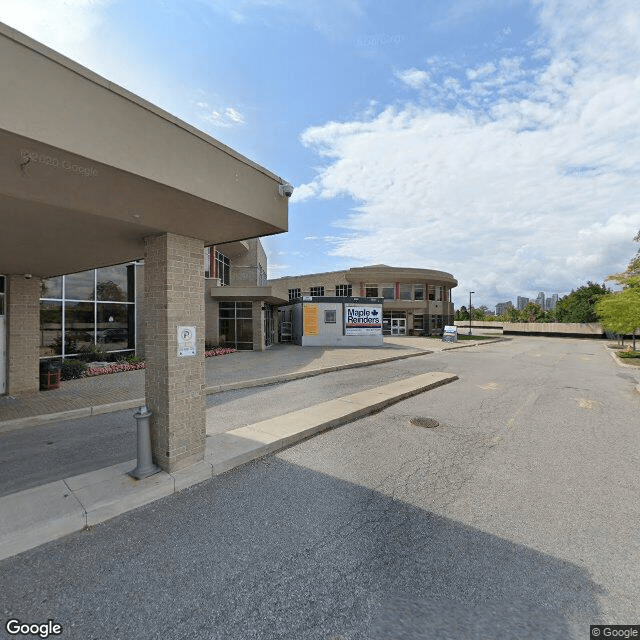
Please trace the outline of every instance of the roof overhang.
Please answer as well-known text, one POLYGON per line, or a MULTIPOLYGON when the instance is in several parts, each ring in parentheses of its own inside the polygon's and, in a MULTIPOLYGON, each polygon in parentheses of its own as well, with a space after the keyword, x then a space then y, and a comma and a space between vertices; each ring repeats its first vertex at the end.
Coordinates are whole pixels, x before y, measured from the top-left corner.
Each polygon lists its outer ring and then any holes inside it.
POLYGON ((45 277, 143 258, 145 236, 172 233, 202 239, 206 246, 283 232, 287 229, 288 199, 277 192, 282 179, 205 134, 7 26, 0 24, 0 93, 2 97, 0 123, 0 274, 28 273, 45 277))
POLYGON ((438 283, 452 287, 456 287, 459 284, 452 274, 437 270, 416 268, 398 267, 393 267, 385 265, 374 265, 372 266, 358 267, 350 268, 345 274, 346 280, 351 283, 366 282, 376 283, 393 282, 410 283, 422 281, 426 281, 432 283, 438 283))
POLYGON ((288 300, 274 295, 270 286, 260 287, 211 286, 210 297, 219 301, 260 301, 275 305, 283 305, 288 303, 288 300))

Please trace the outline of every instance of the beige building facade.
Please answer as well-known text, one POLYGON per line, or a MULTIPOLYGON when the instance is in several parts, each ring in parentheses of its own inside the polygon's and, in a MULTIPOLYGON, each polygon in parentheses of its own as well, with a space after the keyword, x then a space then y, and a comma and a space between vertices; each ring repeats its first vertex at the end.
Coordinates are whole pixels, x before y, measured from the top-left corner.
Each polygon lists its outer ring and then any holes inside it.
POLYGON ((457 281, 450 273, 434 270, 372 265, 339 271, 278 278, 269 281, 275 295, 285 298, 292 302, 306 296, 321 297, 383 298, 383 335, 429 335, 441 332, 444 326, 453 323, 454 310, 450 291, 458 285, 457 281))
POLYGON ((206 337, 207 345, 229 347, 241 350, 265 350, 278 341, 278 306, 287 302, 287 298, 276 296, 267 281, 267 257, 259 239, 253 239, 210 247, 205 250, 205 291, 206 337))
MULTIPOLYGON (((0 392, 17 395, 38 390, 41 280, 145 260, 143 286, 144 308, 142 337, 146 362, 146 402, 152 413, 152 442, 155 462, 168 472, 201 461, 204 454, 204 419, 205 273, 203 261, 204 248, 287 231, 289 187, 281 178, 181 120, 4 24, 0 24, 0 96, 0 271, 1 277, 0 334, 0 392)), ((104 322, 120 322, 115 306, 104 322)), ((117 343, 124 334, 121 327, 110 336, 117 343)), ((95 303, 94 314, 101 313, 95 297, 80 302, 95 303)), ((109 299, 104 302, 128 304, 129 300, 109 299)), ((115 331, 95 326, 93 331, 115 331)), ((62 313, 61 322, 73 321, 62 313)))

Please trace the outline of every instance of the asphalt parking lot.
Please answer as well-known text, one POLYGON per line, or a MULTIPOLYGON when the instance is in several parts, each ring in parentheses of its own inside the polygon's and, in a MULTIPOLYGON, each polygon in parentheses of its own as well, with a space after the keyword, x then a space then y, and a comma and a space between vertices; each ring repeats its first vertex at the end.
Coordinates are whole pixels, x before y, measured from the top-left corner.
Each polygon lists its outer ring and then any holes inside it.
POLYGON ((220 395, 213 408, 222 423, 238 424, 259 413, 277 412, 335 394, 359 379, 366 385, 432 370, 456 372, 460 380, 410 399, 110 521, 0 562, 4 615, 32 621, 56 619, 70 638, 331 638, 335 640, 381 638, 589 638, 589 623, 635 623, 640 602, 639 478, 638 396, 634 374, 616 366, 599 341, 519 339, 425 356, 349 373, 355 379, 324 377, 220 395), (430 417, 440 424, 431 430, 410 425, 413 417, 430 417))

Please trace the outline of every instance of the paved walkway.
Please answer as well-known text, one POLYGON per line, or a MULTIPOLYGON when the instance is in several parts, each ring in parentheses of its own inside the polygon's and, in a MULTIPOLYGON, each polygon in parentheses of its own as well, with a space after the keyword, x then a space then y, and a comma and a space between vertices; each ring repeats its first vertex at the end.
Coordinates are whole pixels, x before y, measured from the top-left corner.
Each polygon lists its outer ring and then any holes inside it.
POLYGON ((0 560, 106 520, 214 477, 257 458, 284 448, 324 430, 344 424, 412 396, 456 380, 458 376, 448 373, 431 372, 334 399, 308 408, 208 437, 205 458, 202 462, 170 474, 162 471, 141 480, 135 480, 127 474, 136 464, 133 460, 0 497, 0 560))
MULTIPOLYGON (((260 385, 303 377, 342 368, 367 365, 386 360, 415 356, 440 349, 447 344, 432 338, 385 338, 384 346, 375 348, 347 348, 303 347, 287 344, 279 344, 264 352, 245 351, 205 359, 207 393, 260 385)), ((63 382, 59 389, 27 394, 18 397, 0 396, 0 431, 9 430, 20 425, 42 423, 41 417, 81 417, 95 413, 125 409, 136 406, 144 396, 144 369, 63 382)))

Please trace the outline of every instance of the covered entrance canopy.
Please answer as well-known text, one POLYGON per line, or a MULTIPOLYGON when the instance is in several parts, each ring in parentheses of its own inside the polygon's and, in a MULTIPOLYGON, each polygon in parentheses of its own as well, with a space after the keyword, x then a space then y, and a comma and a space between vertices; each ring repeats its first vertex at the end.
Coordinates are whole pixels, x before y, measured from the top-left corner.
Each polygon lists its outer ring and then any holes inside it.
POLYGON ((0 91, 2 95, 0 123, 0 273, 51 276, 142 258, 146 235, 167 232, 202 239, 206 245, 283 232, 287 227, 287 199, 278 193, 278 177, 205 134, 94 73, 0 23, 0 91))
POLYGON ((154 413, 154 458, 163 468, 172 469, 202 457, 204 449, 204 291, 203 246, 283 232, 287 229, 288 200, 279 192, 280 178, 191 126, 7 26, 0 24, 0 96, 0 273, 7 277, 7 392, 12 393, 35 390, 38 383, 39 279, 144 258, 146 262, 144 315, 147 330, 145 338, 147 401, 154 413), (184 328, 195 330, 198 346, 194 357, 178 356, 178 332, 184 328))

